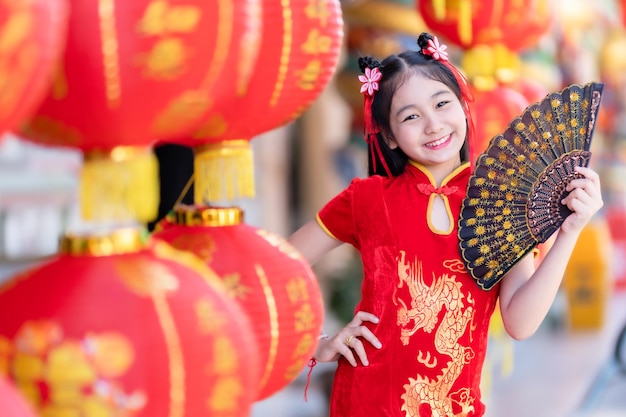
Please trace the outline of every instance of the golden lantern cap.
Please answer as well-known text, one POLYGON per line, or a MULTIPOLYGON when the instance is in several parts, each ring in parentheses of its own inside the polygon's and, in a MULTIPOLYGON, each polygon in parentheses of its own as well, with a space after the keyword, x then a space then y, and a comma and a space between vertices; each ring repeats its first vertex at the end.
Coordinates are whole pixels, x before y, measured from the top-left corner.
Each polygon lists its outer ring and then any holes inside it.
POLYGON ((176 224, 188 226, 207 226, 211 227, 230 226, 238 225, 243 223, 244 215, 243 210, 237 207, 220 207, 196 205, 179 205, 174 211, 174 220, 176 224))
POLYGON ((139 228, 133 227, 126 227, 111 231, 77 234, 68 233, 62 236, 60 243, 60 251, 62 254, 75 256, 92 256, 97 257, 118 255, 137 252, 145 247, 145 235, 139 228))

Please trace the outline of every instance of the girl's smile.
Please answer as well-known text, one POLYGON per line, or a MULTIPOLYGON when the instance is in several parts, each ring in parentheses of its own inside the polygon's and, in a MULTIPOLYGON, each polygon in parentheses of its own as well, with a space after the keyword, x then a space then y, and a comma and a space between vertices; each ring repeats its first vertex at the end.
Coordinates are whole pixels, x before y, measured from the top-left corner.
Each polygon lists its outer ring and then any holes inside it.
POLYGON ((425 146, 434 149, 438 149, 444 146, 450 142, 452 135, 448 134, 447 136, 441 138, 441 139, 426 143, 425 146))

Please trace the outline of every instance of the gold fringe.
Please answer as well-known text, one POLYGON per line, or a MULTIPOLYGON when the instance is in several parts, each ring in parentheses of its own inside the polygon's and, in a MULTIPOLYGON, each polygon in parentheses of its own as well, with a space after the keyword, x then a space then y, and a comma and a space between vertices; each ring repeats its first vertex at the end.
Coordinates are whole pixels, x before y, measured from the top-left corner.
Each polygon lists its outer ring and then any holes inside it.
POLYGON ((461 65, 467 78, 475 89, 481 91, 489 91, 494 89, 497 85, 502 84, 508 85, 516 81, 519 77, 520 61, 518 55, 508 49, 506 45, 498 43, 494 45, 480 45, 474 46, 466 50, 461 60, 461 65))
POLYGON ((495 78, 495 70, 496 66, 494 53, 492 47, 487 45, 477 45, 466 50, 461 59, 461 66, 466 76, 474 88, 479 91, 491 91, 497 86, 497 82, 495 78))
POLYGON ((459 6, 458 29, 459 37, 461 42, 463 46, 469 45, 472 41, 472 9, 471 0, 460 0, 459 6))
POLYGON ((195 179, 194 192, 194 200, 195 204, 203 205, 227 199, 231 200, 238 197, 254 197, 254 167, 252 150, 248 140, 230 140, 202 145, 195 147, 194 170, 195 179))
POLYGON ((104 153, 98 151, 85 153, 85 160, 80 180, 80 204, 82 216, 85 220, 102 221, 131 221, 148 222, 158 217, 159 193, 158 161, 149 148, 139 147, 117 147, 104 153))
POLYGON ((518 54, 510 50, 505 44, 499 43, 493 46, 496 65, 495 72, 495 77, 500 83, 507 84, 511 84, 519 79, 521 61, 518 54))

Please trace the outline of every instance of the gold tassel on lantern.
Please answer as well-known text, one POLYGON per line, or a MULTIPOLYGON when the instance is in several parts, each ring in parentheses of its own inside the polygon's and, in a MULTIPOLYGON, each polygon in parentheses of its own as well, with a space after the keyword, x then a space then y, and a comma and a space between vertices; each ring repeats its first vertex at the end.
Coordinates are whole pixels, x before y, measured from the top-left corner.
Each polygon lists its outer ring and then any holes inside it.
POLYGON ((512 51, 504 44, 499 43, 492 45, 476 45, 466 50, 461 60, 461 66, 466 76, 474 88, 480 91, 489 91, 494 89, 497 85, 504 84, 510 84, 516 81, 519 76, 520 61, 519 56, 512 51))
POLYGON ((249 140, 229 140, 201 145, 194 148, 194 174, 195 178, 194 191, 194 200, 196 204, 205 204, 226 199, 231 200, 238 197, 254 197, 254 175, 253 156, 249 140))
POLYGON ((89 221, 132 221, 149 222, 157 217, 159 201, 158 161, 149 148, 120 146, 107 151, 97 151, 85 152, 83 169, 80 180, 80 205, 83 218, 89 221))

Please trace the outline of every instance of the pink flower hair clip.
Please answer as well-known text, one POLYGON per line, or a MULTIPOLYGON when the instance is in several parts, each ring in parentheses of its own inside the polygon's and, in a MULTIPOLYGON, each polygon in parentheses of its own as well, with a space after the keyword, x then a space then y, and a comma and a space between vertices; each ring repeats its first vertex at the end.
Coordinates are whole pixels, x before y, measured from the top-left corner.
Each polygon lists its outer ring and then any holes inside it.
POLYGON ((366 92, 369 96, 373 96, 375 91, 379 91, 379 86, 378 81, 382 78, 382 74, 377 67, 373 68, 366 67, 364 75, 359 75, 358 78, 362 85, 360 90, 360 94, 366 92))
POLYGON ((436 36, 432 39, 428 39, 428 47, 423 49, 422 53, 426 55, 431 55, 435 60, 442 61, 448 61, 448 51, 446 53, 447 45, 439 43, 438 39, 436 36))

